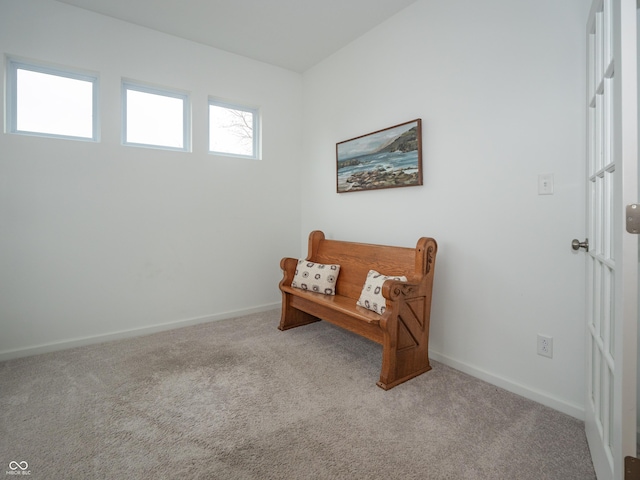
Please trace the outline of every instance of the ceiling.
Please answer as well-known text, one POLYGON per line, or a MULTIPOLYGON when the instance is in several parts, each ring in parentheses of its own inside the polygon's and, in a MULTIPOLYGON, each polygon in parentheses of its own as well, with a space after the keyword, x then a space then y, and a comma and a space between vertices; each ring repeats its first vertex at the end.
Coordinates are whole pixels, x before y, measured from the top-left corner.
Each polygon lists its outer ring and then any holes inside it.
POLYGON ((59 0, 61 2, 204 44, 257 60, 298 72, 303 72, 417 0, 168 0, 59 0))

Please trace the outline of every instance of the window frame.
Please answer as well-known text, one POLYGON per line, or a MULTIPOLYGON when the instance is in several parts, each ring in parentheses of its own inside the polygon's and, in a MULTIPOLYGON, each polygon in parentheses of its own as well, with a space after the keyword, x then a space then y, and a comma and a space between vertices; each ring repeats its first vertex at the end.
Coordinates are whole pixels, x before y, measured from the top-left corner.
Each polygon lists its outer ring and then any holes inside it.
POLYGON ((122 110, 121 123, 122 127, 121 134, 121 141, 123 146, 128 146, 157 149, 182 152, 191 152, 191 105, 189 92, 165 87, 153 86, 147 83, 137 81, 123 78, 121 84, 121 106, 122 110), (175 147, 162 145, 132 142, 127 141, 127 91, 129 90, 183 100, 183 147, 175 147))
POLYGON ((207 128, 208 140, 207 149, 209 154, 230 157, 257 160, 261 160, 262 156, 261 147, 261 126, 260 109, 257 107, 249 106, 241 103, 231 102, 214 97, 209 97, 207 112, 207 128), (253 117, 252 135, 252 155, 237 154, 223 151, 211 150, 211 106, 243 111, 251 113, 253 117))
POLYGON ((6 67, 6 100, 7 104, 6 113, 6 132, 12 134, 92 142, 100 142, 100 138, 99 77, 98 73, 70 67, 56 66, 42 62, 6 55, 5 59, 6 67), (18 70, 23 70, 60 77, 89 82, 92 86, 92 100, 91 104, 92 114, 91 137, 51 133, 18 129, 18 70))

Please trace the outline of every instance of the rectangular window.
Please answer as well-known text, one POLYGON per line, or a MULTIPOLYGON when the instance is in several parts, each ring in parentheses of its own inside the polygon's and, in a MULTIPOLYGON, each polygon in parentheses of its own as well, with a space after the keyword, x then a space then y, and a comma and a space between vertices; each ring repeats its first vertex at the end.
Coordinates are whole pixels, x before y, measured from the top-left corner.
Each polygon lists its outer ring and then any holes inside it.
POLYGON ((7 67, 7 100, 9 104, 7 122, 11 133, 45 136, 74 139, 98 141, 97 91, 98 79, 96 75, 8 58, 7 67))
POLYGON ((189 129, 190 125, 189 98, 186 93, 155 88, 124 81, 123 86, 123 144, 128 145, 133 145, 185 151, 189 151, 189 129))
POLYGON ((259 117, 257 109, 244 106, 226 103, 211 99, 209 99, 209 153, 255 159, 259 159, 259 117))

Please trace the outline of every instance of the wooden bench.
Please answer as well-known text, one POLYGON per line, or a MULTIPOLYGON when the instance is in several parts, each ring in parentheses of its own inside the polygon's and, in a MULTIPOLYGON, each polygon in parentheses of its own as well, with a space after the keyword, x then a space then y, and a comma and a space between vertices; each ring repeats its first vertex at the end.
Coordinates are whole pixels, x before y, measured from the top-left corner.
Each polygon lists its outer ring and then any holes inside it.
POLYGON ((428 344, 432 290, 437 244, 433 238, 420 238, 415 248, 398 247, 331 240, 326 239, 322 231, 312 231, 309 237, 309 252, 306 260, 317 263, 341 265, 334 295, 327 295, 297 288, 291 286, 299 259, 283 258, 280 265, 284 275, 279 285, 282 295, 282 311, 279 329, 285 330, 321 320, 330 322, 382 345, 382 367, 378 386, 387 390, 431 369, 428 354, 428 344), (386 309, 382 315, 355 304, 359 298, 368 273, 371 269, 388 276, 405 276, 408 281, 385 280, 382 293, 386 301, 386 309))

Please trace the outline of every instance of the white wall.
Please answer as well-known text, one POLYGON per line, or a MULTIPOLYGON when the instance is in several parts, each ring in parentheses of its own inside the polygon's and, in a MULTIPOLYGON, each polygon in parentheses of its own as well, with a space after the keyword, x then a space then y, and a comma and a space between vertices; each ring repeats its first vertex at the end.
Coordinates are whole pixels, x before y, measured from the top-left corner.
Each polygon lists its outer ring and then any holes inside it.
POLYGON ((0 53, 99 72, 101 142, 91 143, 22 136, 0 133, 0 359, 48 350, 133 329, 148 331, 179 322, 195 322, 279 306, 279 258, 299 251, 300 214, 298 181, 301 146, 301 75, 49 0, 0 0, 0 53), (122 77, 190 91, 193 117, 193 153, 184 153, 120 146, 120 89, 122 77), (207 97, 211 95, 261 107, 263 119, 263 161, 252 161, 207 155, 207 97))
POLYGON ((304 120, 302 220, 301 244, 305 246, 309 230, 322 229, 330 238, 413 246, 419 236, 433 236, 439 243, 432 312, 430 345, 432 357, 581 418, 584 411, 584 256, 570 250, 570 240, 584 235, 585 85, 585 28, 589 5, 586 0, 546 0, 530 1, 494 0, 420 0, 304 74, 304 120), (335 143, 416 118, 422 118, 424 186, 341 194, 335 192, 335 143), (537 333, 553 336, 555 357, 550 359, 536 355, 537 333), (540 173, 554 173, 555 195, 537 195, 537 180, 540 173))

